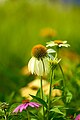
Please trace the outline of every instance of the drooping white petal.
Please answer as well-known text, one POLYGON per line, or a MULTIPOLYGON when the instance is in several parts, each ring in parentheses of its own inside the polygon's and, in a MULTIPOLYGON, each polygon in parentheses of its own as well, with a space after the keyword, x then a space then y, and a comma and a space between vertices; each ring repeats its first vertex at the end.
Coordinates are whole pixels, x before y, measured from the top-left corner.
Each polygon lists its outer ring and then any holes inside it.
POLYGON ((44 73, 43 63, 41 59, 38 64, 40 65, 38 65, 39 67, 39 72, 42 77, 44 73))
POLYGON ((36 59, 35 57, 32 57, 29 62, 28 64, 28 68, 31 73, 33 74, 34 72, 35 63, 36 59))
POLYGON ((53 49, 49 49, 48 48, 47 53, 54 53, 57 52, 53 49))
POLYGON ((49 63, 47 58, 46 57, 41 60, 41 59, 38 60, 37 58, 33 57, 32 57, 29 62, 28 64, 28 68, 31 73, 33 74, 33 73, 39 76, 43 76, 45 73, 47 75, 49 72, 49 63), (43 61, 42 62, 42 60, 43 60, 43 61))
POLYGON ((47 75, 49 72, 49 68, 50 70, 49 65, 49 63, 47 58, 43 58, 44 65, 45 69, 45 74, 47 75))
POLYGON ((43 68, 43 64, 41 58, 40 60, 36 60, 35 69, 35 73, 39 76, 43 76, 44 71, 43 68))
POLYGON ((54 59, 53 55, 49 54, 48 55, 49 59, 53 59, 52 60, 54 59))
POLYGON ((39 72, 38 61, 39 63, 38 59, 36 59, 34 69, 34 73, 38 75, 39 75, 39 72))

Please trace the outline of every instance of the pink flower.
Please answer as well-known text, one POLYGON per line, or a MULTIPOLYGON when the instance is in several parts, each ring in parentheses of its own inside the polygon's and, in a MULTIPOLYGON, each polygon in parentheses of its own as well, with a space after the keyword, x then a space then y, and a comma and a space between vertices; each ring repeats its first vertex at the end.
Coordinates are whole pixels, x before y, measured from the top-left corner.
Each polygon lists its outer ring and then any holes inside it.
POLYGON ((78 114, 75 119, 76 120, 80 120, 80 114, 78 114))
POLYGON ((19 106, 14 109, 13 113, 17 113, 18 111, 22 112, 24 109, 25 111, 28 106, 37 108, 41 105, 38 103, 34 102, 30 102, 27 100, 25 100, 21 102, 23 102, 23 103, 19 105, 19 106))

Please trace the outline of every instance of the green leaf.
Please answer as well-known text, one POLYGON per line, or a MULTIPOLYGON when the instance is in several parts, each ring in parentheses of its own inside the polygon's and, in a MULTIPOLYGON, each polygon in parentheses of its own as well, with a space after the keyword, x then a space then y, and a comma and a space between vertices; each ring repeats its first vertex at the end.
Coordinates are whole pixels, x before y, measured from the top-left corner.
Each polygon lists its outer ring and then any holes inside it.
POLYGON ((29 111, 29 113, 32 117, 33 115, 35 119, 39 120, 38 116, 35 114, 29 111))
POLYGON ((54 86, 53 90, 54 89, 58 89, 60 90, 64 89, 60 86, 54 86))
POLYGON ((64 110, 69 109, 71 109, 64 106, 60 105, 56 106, 53 107, 60 109, 64 110))
POLYGON ((66 96, 66 103, 70 103, 70 102, 72 98, 72 93, 68 90, 67 89, 66 96))
POLYGON ((56 107, 56 108, 51 109, 50 111, 52 111, 56 113, 58 113, 64 115, 64 113, 59 110, 60 109, 56 107))
POLYGON ((36 120, 38 119, 32 118, 30 119, 32 120, 36 120))
POLYGON ((38 97, 40 97, 40 90, 41 92, 40 88, 39 88, 36 95, 38 97))
POLYGON ((56 97, 52 100, 52 104, 53 103, 62 98, 63 97, 56 97))
POLYGON ((25 120, 24 116, 18 114, 16 115, 12 115, 8 117, 8 120, 25 120))
MULTIPOLYGON (((41 89, 39 88, 37 92, 36 97, 39 97, 40 99, 41 93, 41 89)), ((43 92, 43 98, 46 103, 47 101, 47 97, 43 92)))
POLYGON ((61 79, 57 80, 55 80, 53 81, 53 85, 54 85, 60 82, 61 81, 63 80, 61 79))
POLYGON ((30 96, 40 102, 43 106, 47 108, 47 106, 46 102, 42 99, 38 97, 31 95, 30 96))

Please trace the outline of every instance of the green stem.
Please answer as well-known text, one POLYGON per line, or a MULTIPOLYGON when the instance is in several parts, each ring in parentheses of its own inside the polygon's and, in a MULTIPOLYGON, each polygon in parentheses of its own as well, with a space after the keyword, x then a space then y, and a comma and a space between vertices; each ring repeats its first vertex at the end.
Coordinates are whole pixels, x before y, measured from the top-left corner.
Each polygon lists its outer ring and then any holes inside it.
POLYGON ((43 93, 42 82, 42 75, 41 77, 41 99, 43 99, 43 93))
MULTIPOLYGON (((43 93, 42 82, 42 75, 41 77, 41 99, 45 100, 44 99, 43 97, 43 93)), ((45 120, 45 116, 44 105, 43 108, 43 119, 45 120)), ((42 58, 41 61, 42 59, 43 68, 44 74, 45 72, 45 68, 44 63, 42 58)))
POLYGON ((59 65, 63 78, 63 96, 64 94, 63 98, 64 97, 63 101, 66 106, 66 89, 65 78, 63 70, 60 64, 59 65))
POLYGON ((27 114, 28 120, 30 120, 29 112, 27 108, 27 114))
POLYGON ((50 84, 49 96, 48 101, 48 120, 49 120, 49 116, 50 104, 51 98, 52 86, 53 74, 53 68, 51 71, 50 84))
POLYGON ((59 56, 59 48, 60 50, 59 46, 56 46, 56 52, 59 56))
MULTIPOLYGON (((42 75, 41 77, 41 99, 43 99, 43 93, 42 82, 42 75)), ((44 107, 45 106, 42 106, 43 110, 43 114, 44 118, 45 118, 44 107)), ((46 119, 44 119, 44 120, 45 120, 46 119)))
POLYGON ((65 89, 65 78, 63 70, 59 62, 59 66, 63 77, 63 85, 65 89))

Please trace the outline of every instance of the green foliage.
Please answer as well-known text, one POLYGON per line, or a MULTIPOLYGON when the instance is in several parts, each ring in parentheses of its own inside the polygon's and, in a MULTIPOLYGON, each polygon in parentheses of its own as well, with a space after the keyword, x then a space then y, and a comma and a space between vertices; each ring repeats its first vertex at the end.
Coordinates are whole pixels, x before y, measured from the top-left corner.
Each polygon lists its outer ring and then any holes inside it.
POLYGON ((53 98, 52 103, 53 103, 61 99, 63 97, 61 96, 62 97, 57 97, 53 98))
POLYGON ((64 113, 60 111, 58 107, 52 109, 49 111, 52 111, 56 113, 58 113, 65 116, 65 114, 64 113))
POLYGON ((72 94, 68 89, 66 92, 66 103, 70 103, 72 98, 72 94))

